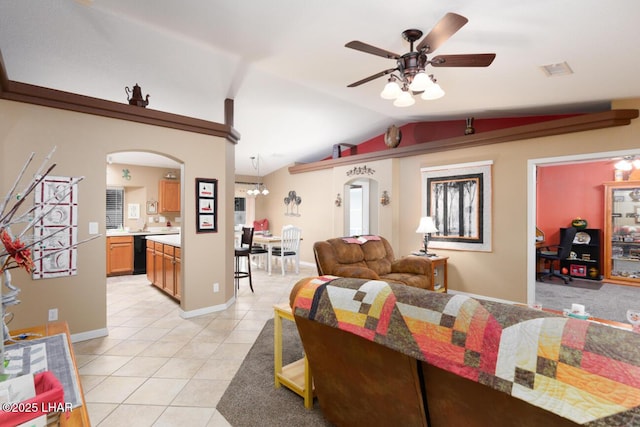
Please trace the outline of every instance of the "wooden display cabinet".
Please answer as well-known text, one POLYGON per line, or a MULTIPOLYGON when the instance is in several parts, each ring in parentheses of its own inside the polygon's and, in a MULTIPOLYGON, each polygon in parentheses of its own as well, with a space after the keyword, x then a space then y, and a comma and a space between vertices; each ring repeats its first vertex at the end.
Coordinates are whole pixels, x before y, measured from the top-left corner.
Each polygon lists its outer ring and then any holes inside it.
POLYGON ((107 256, 107 276, 133 274, 134 259, 133 236, 112 236, 107 238, 106 242, 107 256))
POLYGON ((180 203, 180 182, 176 181, 161 180, 159 183, 158 194, 158 213, 173 212, 180 212, 181 208, 180 203))
POLYGON ((605 196, 604 263, 604 273, 606 281, 619 284, 640 286, 640 181, 628 181, 624 182, 604 182, 605 196))

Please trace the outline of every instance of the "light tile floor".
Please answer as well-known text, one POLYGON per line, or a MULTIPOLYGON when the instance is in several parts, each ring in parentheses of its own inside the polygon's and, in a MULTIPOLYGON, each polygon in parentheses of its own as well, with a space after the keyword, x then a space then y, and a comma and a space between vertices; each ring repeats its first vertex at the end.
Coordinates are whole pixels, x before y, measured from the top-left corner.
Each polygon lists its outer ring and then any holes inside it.
POLYGON ((247 278, 241 280, 237 302, 226 310, 190 319, 180 318, 177 303, 149 283, 144 275, 112 277, 107 279, 107 308, 109 336, 75 343, 74 348, 92 426, 130 426, 229 426, 226 420, 216 409, 217 404, 267 320, 273 317, 273 304, 287 302, 291 288, 299 279, 317 274, 315 267, 301 265, 299 274, 290 271, 284 276, 275 272, 269 277, 264 270, 253 267, 253 285, 255 293, 250 292, 247 278))

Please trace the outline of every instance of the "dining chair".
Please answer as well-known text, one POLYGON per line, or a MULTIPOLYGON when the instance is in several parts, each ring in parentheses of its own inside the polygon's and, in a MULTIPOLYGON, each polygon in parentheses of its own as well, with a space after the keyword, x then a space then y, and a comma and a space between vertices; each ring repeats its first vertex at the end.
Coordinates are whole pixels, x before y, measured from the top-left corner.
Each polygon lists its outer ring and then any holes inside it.
POLYGON ((250 258, 253 239, 253 235, 254 229, 251 227, 243 227, 240 246, 235 248, 235 267, 234 276, 236 289, 239 289, 239 282, 240 278, 249 278, 249 283, 251 291, 254 292, 252 285, 251 266, 250 258), (247 271, 240 270, 240 258, 246 258, 247 271))
POLYGON ((285 275, 286 266, 285 263, 287 258, 293 259, 295 266, 295 270, 296 274, 299 274, 299 250, 301 234, 301 229, 292 225, 287 225, 282 228, 281 237, 281 245, 272 248, 271 256, 272 256, 280 260, 282 271, 282 275, 285 275))
POLYGON ((252 244, 250 254, 252 259, 255 263, 258 268, 262 265, 265 270, 267 269, 267 261, 268 251, 263 245, 257 244, 252 244))

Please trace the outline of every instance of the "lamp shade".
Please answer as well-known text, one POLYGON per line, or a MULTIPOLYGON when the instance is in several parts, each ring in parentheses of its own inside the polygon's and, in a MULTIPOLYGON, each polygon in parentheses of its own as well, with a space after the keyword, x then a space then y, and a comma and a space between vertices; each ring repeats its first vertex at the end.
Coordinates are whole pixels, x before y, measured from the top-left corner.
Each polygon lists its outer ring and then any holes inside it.
POLYGON ((410 90, 416 92, 421 92, 426 90, 429 86, 433 84, 429 77, 428 77, 424 71, 420 71, 414 76, 412 81, 409 87, 410 90))
POLYGON ((385 86, 383 90, 380 95, 384 99, 392 100, 397 98, 402 92, 402 90, 398 84, 394 79, 390 79, 388 83, 385 86))
POLYGON ((407 107, 412 105, 415 104, 415 100, 408 90, 407 91, 403 90, 396 100, 393 103, 394 106, 399 107, 407 107))
POLYGON ((417 229, 416 228, 416 233, 422 233, 424 234, 438 232, 438 231, 437 227, 436 227, 432 217, 421 217, 419 225, 417 229))
POLYGON ((437 83, 434 83, 425 89, 425 90, 421 96, 422 99, 427 100, 433 100, 438 99, 444 96, 445 92, 444 91, 437 83))

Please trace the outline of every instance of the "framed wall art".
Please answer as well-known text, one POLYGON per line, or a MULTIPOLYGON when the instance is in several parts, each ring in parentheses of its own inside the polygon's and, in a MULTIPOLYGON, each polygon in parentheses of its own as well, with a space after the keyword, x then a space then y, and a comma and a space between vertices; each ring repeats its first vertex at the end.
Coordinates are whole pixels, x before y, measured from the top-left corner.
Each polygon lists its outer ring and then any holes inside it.
POLYGON ((492 161, 484 161, 470 163, 422 168, 421 172, 422 178, 423 216, 432 216, 439 232, 432 233, 429 240, 430 247, 447 249, 490 252, 492 250, 491 215, 492 195, 492 161))
POLYGON ((196 232, 200 233, 205 232, 217 232, 217 186, 218 180, 214 179, 196 178, 196 232))
POLYGON ((70 177, 46 176, 34 190, 35 198, 34 204, 36 217, 41 219, 33 226, 34 240, 42 240, 42 243, 33 247, 34 268, 32 274, 33 280, 77 275, 78 214, 78 188, 76 179, 70 177))
POLYGON ((154 215, 158 214, 158 202, 156 201, 147 201, 146 204, 146 213, 149 215, 154 215))

